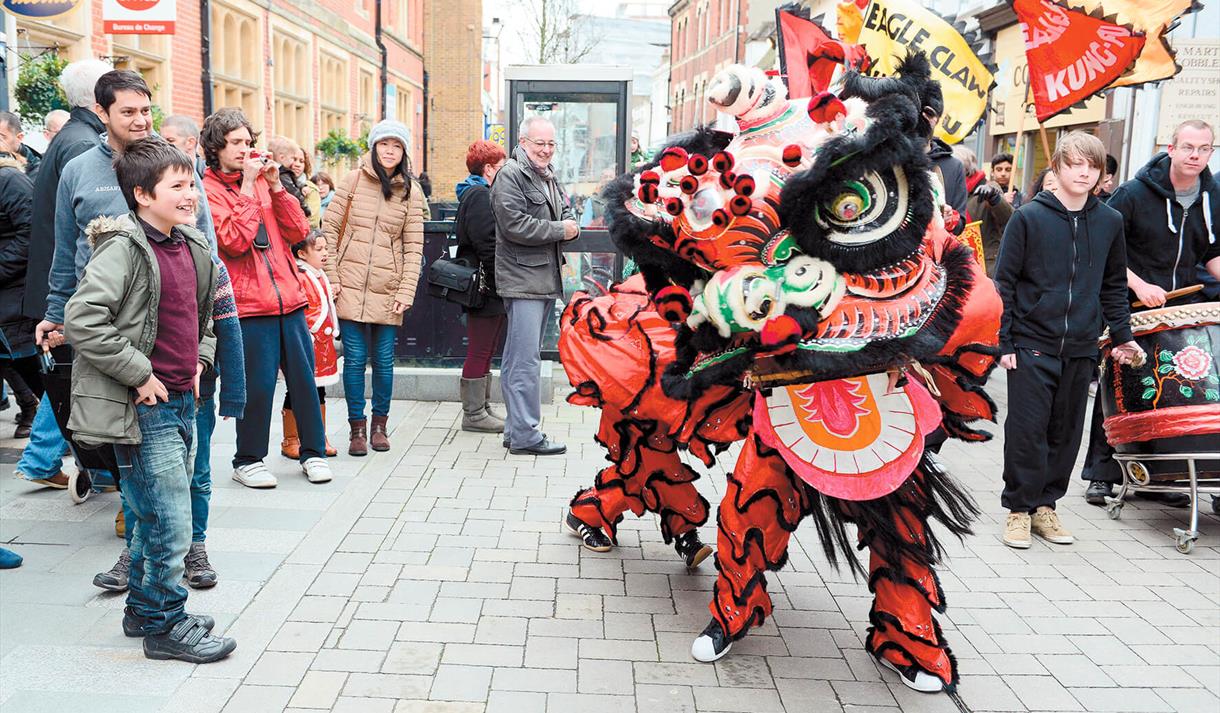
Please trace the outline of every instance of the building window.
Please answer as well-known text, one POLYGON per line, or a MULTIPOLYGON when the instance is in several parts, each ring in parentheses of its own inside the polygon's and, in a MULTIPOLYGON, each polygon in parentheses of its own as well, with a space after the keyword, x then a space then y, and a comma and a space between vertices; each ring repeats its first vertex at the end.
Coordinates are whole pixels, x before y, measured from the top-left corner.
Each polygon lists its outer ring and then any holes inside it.
POLYGON ((374 72, 371 68, 361 67, 359 71, 358 94, 358 112, 356 118, 358 127, 355 133, 360 134, 365 130, 369 128, 377 121, 379 114, 379 105, 377 93, 377 84, 374 72))
POLYGON ((134 71, 141 75, 152 92, 152 103, 164 106, 166 76, 164 67, 169 53, 168 37, 164 36, 134 34, 136 35, 113 35, 113 64, 115 69, 134 71))
POLYGON ((310 88, 309 65, 307 61, 307 46, 305 42, 291 35, 277 31, 272 34, 272 54, 274 97, 274 129, 277 134, 290 138, 304 146, 312 145, 312 123, 309 109, 310 101, 310 88))
POLYGON ((411 89, 407 85, 397 84, 395 114, 397 120, 405 124, 409 127, 414 126, 414 114, 413 110, 411 89))
POLYGON ((349 82, 348 61, 322 51, 319 58, 321 115, 320 120, 322 137, 334 130, 339 130, 347 134, 350 130, 348 116, 350 101, 348 93, 349 82))
POLYGON ((411 0, 399 0, 396 4, 396 14, 393 25, 393 28, 399 36, 406 39, 409 35, 411 8, 411 0))
POLYGON ((257 21, 254 17, 218 3, 212 5, 212 41, 213 104, 216 108, 233 107, 241 109, 256 130, 260 130, 265 119, 259 100, 262 74, 261 52, 262 48, 257 21))

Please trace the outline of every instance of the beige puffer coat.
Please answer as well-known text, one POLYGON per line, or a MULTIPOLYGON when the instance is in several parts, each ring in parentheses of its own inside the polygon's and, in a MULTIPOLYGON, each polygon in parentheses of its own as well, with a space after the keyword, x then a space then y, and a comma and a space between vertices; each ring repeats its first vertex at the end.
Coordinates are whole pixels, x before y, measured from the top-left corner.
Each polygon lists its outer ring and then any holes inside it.
POLYGON ((322 230, 328 249, 326 272, 331 284, 342 286, 335 300, 338 316, 342 319, 365 323, 401 325, 403 316, 394 312, 394 300, 413 305, 422 264, 424 218, 423 214, 424 196, 419 186, 413 183, 410 199, 402 201, 404 186, 402 177, 394 178, 392 198, 385 198, 371 162, 375 160, 371 153, 361 158, 358 166, 338 184, 334 198, 323 215, 322 230), (347 218, 343 236, 338 235, 346 212, 347 218))

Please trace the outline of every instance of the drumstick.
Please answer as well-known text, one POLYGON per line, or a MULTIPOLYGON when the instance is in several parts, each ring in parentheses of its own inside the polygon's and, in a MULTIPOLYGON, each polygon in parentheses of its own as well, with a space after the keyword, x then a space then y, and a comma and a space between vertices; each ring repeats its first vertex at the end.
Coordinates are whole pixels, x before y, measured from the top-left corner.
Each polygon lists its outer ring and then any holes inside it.
MULTIPOLYGON (((1203 290, 1203 284, 1198 284, 1170 291, 1165 293, 1166 302, 1187 295, 1203 290)), ((1143 302, 1137 300, 1131 304, 1132 308, 1148 307, 1143 302)))

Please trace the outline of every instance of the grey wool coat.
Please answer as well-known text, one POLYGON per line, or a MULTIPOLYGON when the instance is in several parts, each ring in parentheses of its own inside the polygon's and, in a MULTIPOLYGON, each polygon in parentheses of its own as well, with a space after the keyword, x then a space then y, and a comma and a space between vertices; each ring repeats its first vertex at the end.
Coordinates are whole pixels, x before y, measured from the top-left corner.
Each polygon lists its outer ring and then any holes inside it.
POLYGON ((524 150, 517 146, 512 157, 499 171, 491 189, 492 208, 496 226, 496 282, 498 294, 505 298, 530 299, 560 299, 562 295, 560 268, 562 261, 560 246, 564 239, 563 221, 576 219, 556 180, 543 180, 530 166, 524 150))

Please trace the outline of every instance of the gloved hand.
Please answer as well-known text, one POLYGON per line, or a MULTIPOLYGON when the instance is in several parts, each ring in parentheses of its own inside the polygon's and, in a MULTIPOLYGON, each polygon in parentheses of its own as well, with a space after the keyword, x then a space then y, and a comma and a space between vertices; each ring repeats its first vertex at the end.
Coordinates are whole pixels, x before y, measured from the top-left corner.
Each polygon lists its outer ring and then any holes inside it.
POLYGON ((973 195, 986 201, 991 205, 996 205, 1003 197, 1002 192, 996 187, 987 183, 981 183, 973 190, 973 195))

